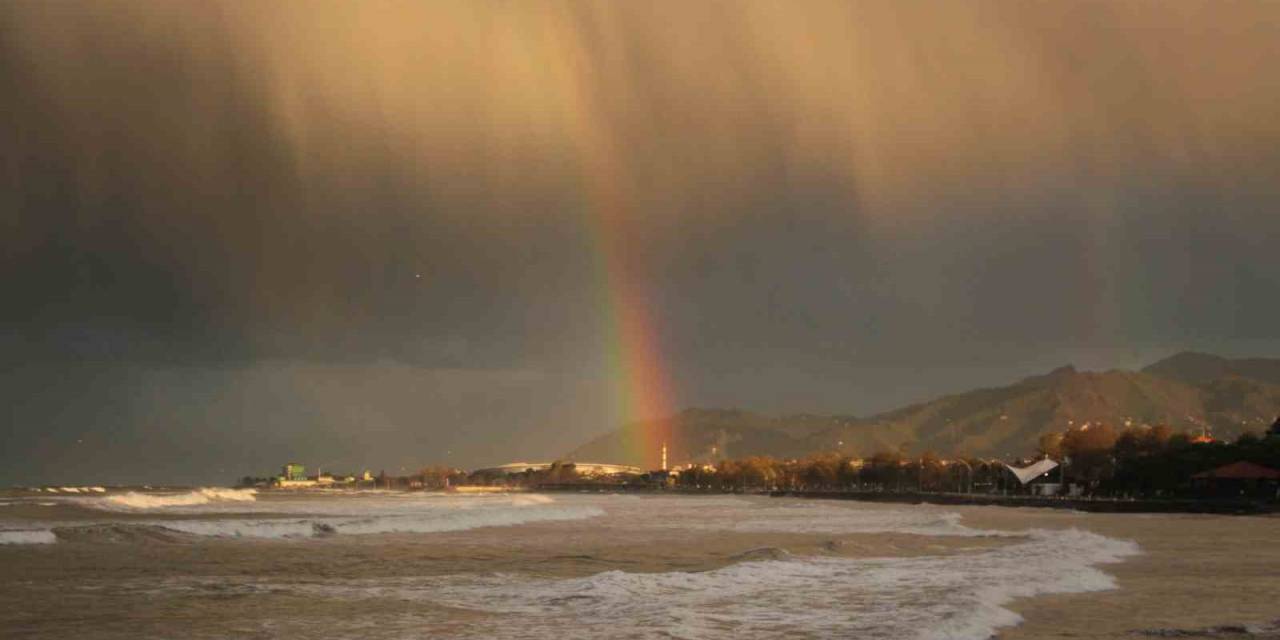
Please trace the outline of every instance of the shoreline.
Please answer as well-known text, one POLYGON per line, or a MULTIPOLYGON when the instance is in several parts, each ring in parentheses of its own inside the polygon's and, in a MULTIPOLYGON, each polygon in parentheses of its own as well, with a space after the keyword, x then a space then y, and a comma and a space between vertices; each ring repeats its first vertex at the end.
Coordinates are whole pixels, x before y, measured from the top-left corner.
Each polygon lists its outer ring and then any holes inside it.
POLYGON ((931 504, 949 506, 980 506, 1025 507, 1066 510, 1094 513, 1137 514, 1162 514, 1266 515, 1280 512, 1280 503, 1243 499, 1130 499, 1109 499, 1065 498, 912 492, 849 492, 827 491, 774 491, 767 493, 772 497, 794 497, 810 499, 831 499, 904 504, 931 504))
POLYGON ((1114 579, 1114 589, 1099 591, 1044 593, 1016 599, 1005 607, 1019 615, 1019 623, 999 629, 993 638, 1011 640, 1080 636, 1080 629, 1088 629, 1087 637, 1114 640, 1149 637, 1280 639, 1280 611, 1271 595, 1280 585, 1280 576, 1273 568, 1280 565, 1280 551, 1273 543, 1280 531, 1280 519, 1263 515, 1228 516, 1203 513, 1091 513, 1060 510, 1019 511, 978 506, 960 506, 963 524, 983 529, 1076 528, 1114 539, 1134 541, 1140 548, 1140 554, 1095 568, 1114 579))
POLYGON ((1064 510, 1094 513, 1136 514, 1198 514, 1260 516, 1280 513, 1280 502, 1247 499, 1196 499, 1186 498, 1152 499, 1072 498, 1002 495, 913 492, 762 490, 729 491, 605 484, 552 484, 528 488, 524 491, 566 493, 624 493, 714 495, 760 495, 827 500, 847 500, 863 502, 903 504, 930 504, 948 506, 988 506, 1064 510))

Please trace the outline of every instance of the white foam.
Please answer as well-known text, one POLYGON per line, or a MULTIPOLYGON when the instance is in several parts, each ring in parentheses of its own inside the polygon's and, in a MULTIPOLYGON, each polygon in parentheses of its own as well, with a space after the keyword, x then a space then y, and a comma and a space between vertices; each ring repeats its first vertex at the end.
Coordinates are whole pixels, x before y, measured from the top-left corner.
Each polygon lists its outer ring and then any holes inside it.
POLYGON ((33 491, 39 492, 42 491, 52 493, 69 493, 73 494, 88 493, 106 493, 105 487, 99 486, 83 486, 79 487, 71 486, 63 486, 61 487, 50 487, 33 489, 33 491))
POLYGON ((175 494, 165 494, 143 493, 130 491, 122 494, 110 495, 86 505, 114 510, 126 510, 130 511, 162 509, 176 507, 187 507, 218 502, 229 502, 238 503, 255 501, 256 490, 250 489, 201 488, 190 492, 175 494))
MULTIPOLYGON (((298 592, 309 597, 391 599, 423 603, 421 620, 414 623, 424 636, 442 635, 481 638, 597 638, 626 629, 649 629, 654 636, 735 640, 785 636, 911 638, 919 640, 987 639, 998 629, 1021 622, 1009 604, 1020 597, 1113 589, 1116 582, 1100 568, 1138 552, 1137 545, 1075 529, 996 532, 965 527, 957 514, 944 508, 744 498, 671 496, 646 497, 507 495, 466 496, 412 493, 372 494, 282 494, 265 492, 252 502, 219 502, 170 508, 152 524, 203 536, 285 538, 402 532, 425 533, 609 516, 596 525, 511 533, 537 536, 625 534, 679 543, 680 529, 803 532, 838 535, 881 532, 939 536, 1011 536, 1003 545, 960 549, 946 555, 870 558, 747 553, 737 562, 713 571, 645 573, 611 571, 570 579, 525 573, 339 580, 305 583, 266 576, 217 579, 217 588, 298 592), (441 605, 475 611, 466 629, 433 627, 441 605), (172 519, 172 513, 199 515, 188 519, 172 519)), ((97 496, 62 500, 106 502, 97 496)))
POLYGON ((402 509, 367 513, 360 516, 338 517, 313 517, 301 520, 282 518, 263 519, 171 520, 155 523, 169 528, 199 535, 226 537, 296 538, 327 534, 358 535, 389 533, 432 533, 467 530, 485 527, 515 526, 527 523, 586 519, 603 515, 604 511, 597 507, 585 506, 551 506, 551 502, 535 503, 546 506, 516 505, 495 505, 484 508, 443 508, 409 511, 402 509))
MULTIPOLYGON (((931 639, 989 639, 997 628, 1019 623, 1020 617, 1006 607, 1013 599, 1048 593, 1070 593, 1114 589, 1114 580, 1094 566, 1137 553, 1136 545, 1077 530, 1027 532, 1028 541, 975 554, 861 560, 819 557, 744 562, 708 572, 633 573, 610 571, 583 578, 554 580, 503 575, 439 589, 442 604, 520 616, 545 637, 596 637, 616 628, 650 628, 678 638, 774 637, 798 631, 817 637, 883 637, 931 639)), ((524 636, 496 625, 483 633, 503 637, 524 636)))
POLYGON ((56 542, 56 538, 52 531, 48 530, 0 530, 0 544, 48 544, 56 542))

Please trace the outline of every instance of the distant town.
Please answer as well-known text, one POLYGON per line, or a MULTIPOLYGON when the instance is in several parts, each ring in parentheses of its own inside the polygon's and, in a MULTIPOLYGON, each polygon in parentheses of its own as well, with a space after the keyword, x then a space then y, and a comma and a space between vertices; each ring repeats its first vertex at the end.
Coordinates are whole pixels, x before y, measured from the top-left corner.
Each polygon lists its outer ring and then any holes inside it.
POLYGON ((956 457, 945 458, 931 452, 911 456, 901 451, 883 451, 865 458, 824 451, 801 458, 778 459, 766 456, 687 462, 668 466, 666 446, 662 447, 660 468, 648 470, 628 465, 580 461, 516 462, 469 471, 432 465, 405 476, 365 470, 358 474, 308 473, 302 464, 286 463, 277 477, 243 477, 241 485, 272 489, 339 489, 436 490, 463 492, 538 490, 686 491, 691 492, 765 492, 787 494, 839 494, 887 499, 897 496, 926 501, 958 496, 1081 501, 1140 501, 1149 506, 1229 504, 1248 510, 1273 510, 1280 501, 1280 417, 1264 434, 1245 433, 1232 441, 1221 441, 1206 433, 1177 432, 1163 425, 1128 426, 1118 430, 1107 424, 1087 422, 1041 436, 1036 451, 1016 460, 956 457))

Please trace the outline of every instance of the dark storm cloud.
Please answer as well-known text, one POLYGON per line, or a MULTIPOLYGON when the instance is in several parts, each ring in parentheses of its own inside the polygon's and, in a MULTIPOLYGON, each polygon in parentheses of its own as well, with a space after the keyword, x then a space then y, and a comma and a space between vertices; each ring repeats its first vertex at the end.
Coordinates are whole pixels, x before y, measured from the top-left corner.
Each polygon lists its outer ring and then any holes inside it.
POLYGON ((305 446, 314 458, 347 449, 357 465, 406 447, 467 452, 458 464, 555 453, 621 419, 605 367, 608 335, 601 234, 619 234, 653 296, 664 355, 681 404, 745 405, 768 411, 864 413, 938 392, 996 383, 1077 357, 1090 366, 1128 365, 1184 346, 1249 353, 1276 349, 1280 270, 1271 238, 1280 237, 1280 82, 1268 67, 1280 54, 1280 11, 1265 3, 1091 4, 965 3, 525 3, 203 3, 10 3, 0 8, 0 296, 0 340, 14 428, 7 452, 53 459, 86 434, 116 438, 106 471, 131 449, 196 457, 195 480, 246 454, 239 443, 259 439, 262 464, 305 446), (604 226, 598 193, 625 184, 627 215, 604 226))

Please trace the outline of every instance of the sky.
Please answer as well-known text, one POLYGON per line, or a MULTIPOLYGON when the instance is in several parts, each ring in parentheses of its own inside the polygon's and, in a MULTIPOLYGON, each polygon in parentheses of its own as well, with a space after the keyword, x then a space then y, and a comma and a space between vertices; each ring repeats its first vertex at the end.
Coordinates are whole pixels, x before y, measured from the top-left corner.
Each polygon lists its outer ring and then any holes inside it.
POLYGON ((867 415, 940 394, 1010 382, 1070 362, 1081 368, 1134 368, 1187 348, 1234 356, 1280 356, 1280 73, 1280 3, 1225 0, 1160 2, 673 2, 168 2, 0 3, 0 405, 0 484, 214 482, 272 472, 288 459, 332 469, 410 470, 429 463, 467 467, 553 457, 621 424, 693 407, 738 407, 762 412, 867 415))

